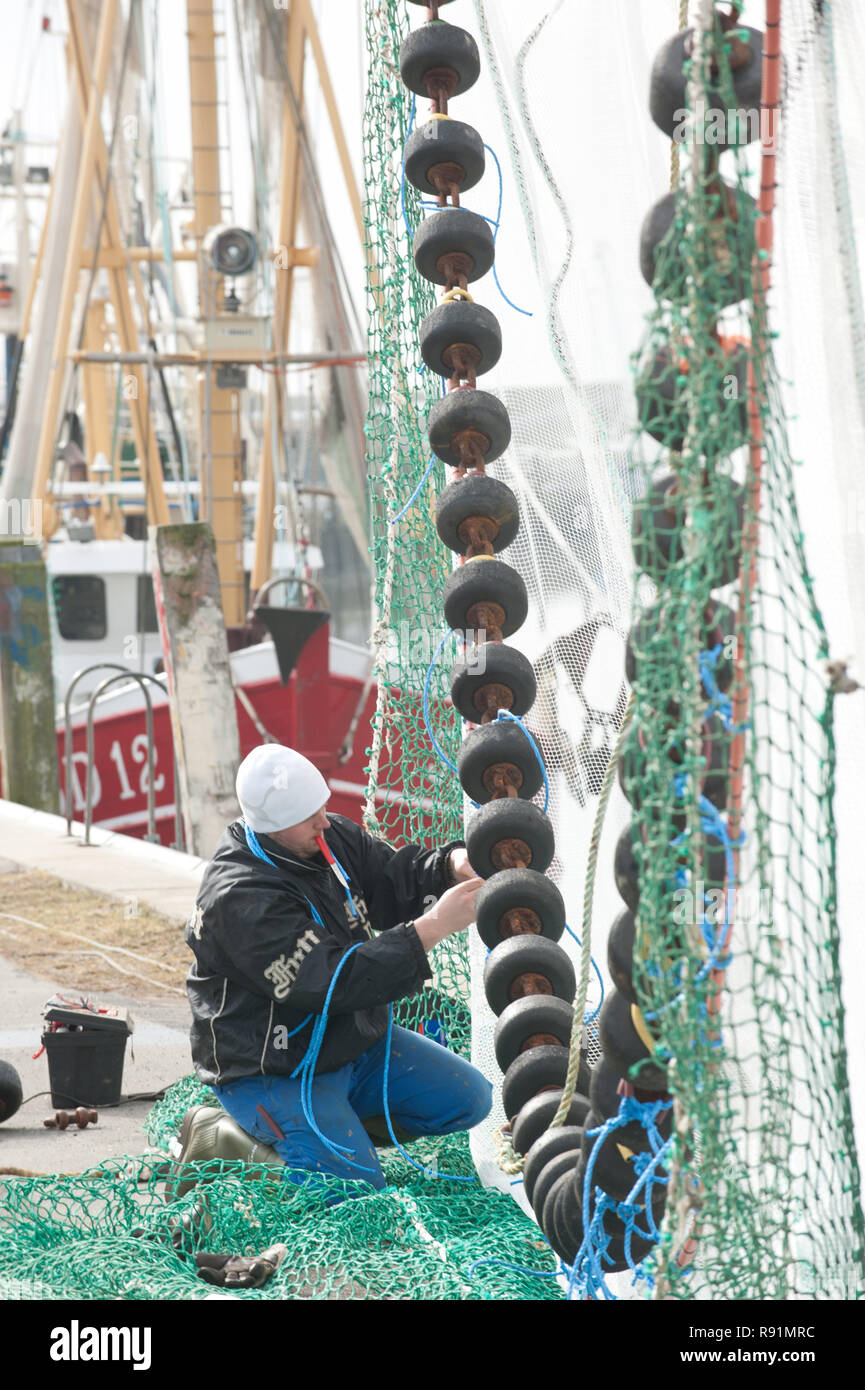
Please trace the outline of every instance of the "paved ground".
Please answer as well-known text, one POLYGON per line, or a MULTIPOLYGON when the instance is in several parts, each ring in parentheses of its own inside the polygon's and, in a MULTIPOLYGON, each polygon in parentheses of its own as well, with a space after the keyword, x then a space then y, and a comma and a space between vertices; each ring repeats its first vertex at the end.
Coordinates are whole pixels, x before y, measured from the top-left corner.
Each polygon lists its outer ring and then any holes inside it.
MULTIPOLYGON (((42 1120, 55 1112, 48 1095, 29 1101, 0 1128, 0 1167, 17 1167, 42 1172, 75 1172, 113 1155, 142 1153, 148 1145, 141 1124, 153 1101, 135 1101, 100 1110, 98 1124, 79 1131, 75 1126, 62 1131, 45 1129, 42 1120)), ((189 1012, 186 1000, 172 997, 130 1001, 120 994, 99 994, 99 1003, 129 1008, 136 1028, 126 1050, 122 1095, 161 1090, 191 1070, 188 1041, 189 1012)), ((60 979, 41 979, 0 958, 0 997, 2 1004, 0 1031, 0 1056, 18 1069, 26 1097, 49 1088, 47 1055, 32 1059, 40 1044, 42 1006, 63 983, 60 979)))
POLYGON ((84 826, 75 822, 68 837, 65 819, 0 799, 0 841, 4 857, 26 869, 49 871, 63 882, 92 889, 126 903, 142 902, 182 922, 192 906, 205 862, 199 858, 98 828, 91 829, 91 845, 84 846, 84 826))
MULTIPOLYGON (((1 873, 13 885, 17 871, 48 871, 62 883, 97 892, 126 906, 144 903, 176 932, 191 910, 204 864, 201 860, 121 835, 94 829, 92 847, 82 846, 83 827, 77 824, 68 838, 64 819, 0 800, 1 873)), ((3 928, 16 934, 15 949, 0 957, 0 1057, 19 1070, 25 1098, 50 1089, 47 1056, 33 1057, 41 1042, 43 1006, 53 994, 73 989, 85 952, 70 950, 66 956, 45 954, 46 933, 5 917, 3 928), (20 937, 29 931, 40 952, 39 965, 20 949, 20 937)), ((153 1101, 128 1101, 115 1108, 102 1108, 96 1127, 48 1130, 42 1120, 54 1112, 49 1094, 26 1102, 0 1129, 0 1167, 16 1167, 42 1172, 77 1172, 109 1156, 141 1153, 148 1147, 141 1124, 153 1101)), ((135 999, 116 991, 118 984, 87 991, 95 1002, 129 1009, 135 1029, 127 1047, 122 1086, 123 1096, 162 1090, 191 1070, 188 1036, 190 1017, 185 995, 165 989, 142 989, 137 981, 135 999)), ((146 913, 132 912, 122 941, 128 948, 142 950, 137 938, 152 927, 146 913)), ((169 951, 150 935, 146 942, 167 961, 169 951)), ((93 923, 89 932, 106 931, 105 923, 93 923)), ((68 894, 70 926, 73 906, 76 894, 68 894)), ((140 969, 164 979, 152 966, 140 969)), ((34 915, 15 907, 21 918, 34 915)), ((105 980, 122 980, 116 971, 105 980)), ((70 948, 83 944, 70 940, 70 948)))

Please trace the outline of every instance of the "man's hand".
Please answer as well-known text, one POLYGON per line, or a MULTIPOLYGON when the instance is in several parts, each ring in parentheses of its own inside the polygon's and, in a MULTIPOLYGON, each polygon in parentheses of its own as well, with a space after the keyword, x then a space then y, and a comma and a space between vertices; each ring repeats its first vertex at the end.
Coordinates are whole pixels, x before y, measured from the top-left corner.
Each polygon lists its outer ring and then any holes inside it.
POLYGON ((413 922, 421 943, 426 951, 446 937, 466 929, 475 919, 475 899, 483 883, 481 878, 473 874, 470 879, 447 890, 435 904, 421 917, 413 922))
POLYGON ((458 847, 450 851, 449 860, 449 867, 455 883, 466 881, 478 877, 469 862, 466 847, 458 847))

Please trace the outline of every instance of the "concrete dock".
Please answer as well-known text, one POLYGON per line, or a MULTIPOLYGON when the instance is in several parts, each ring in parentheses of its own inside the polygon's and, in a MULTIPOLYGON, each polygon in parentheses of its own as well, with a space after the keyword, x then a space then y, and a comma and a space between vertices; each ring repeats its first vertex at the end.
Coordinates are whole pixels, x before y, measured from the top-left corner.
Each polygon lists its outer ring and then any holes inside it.
MULTIPOLYGON (((54 1111, 49 1095, 36 1095, 49 1089, 46 1054, 33 1058, 40 1047, 43 1005, 56 992, 70 989, 70 979, 44 975, 4 958, 0 941, 0 1056, 20 1073, 25 1098, 32 1096, 0 1129, 0 1168, 14 1167, 39 1172, 75 1172, 111 1156, 140 1154, 148 1148, 141 1124, 153 1103, 152 1099, 130 1101, 100 1110, 98 1124, 80 1131, 74 1126, 63 1131, 46 1129, 42 1121, 54 1111)), ((62 883, 125 903, 143 903, 172 923, 179 935, 192 906, 206 861, 115 833, 92 829, 90 847, 83 844, 84 827, 76 823, 69 838, 64 819, 0 800, 0 883, 11 884, 10 875, 36 870, 54 875, 62 883)), ((182 994, 153 991, 153 997, 130 997, 100 990, 97 1003, 129 1009, 135 1028, 127 1046, 122 1088, 123 1097, 162 1090, 192 1070, 188 1039, 190 1014, 182 994)), ((135 947, 133 918, 128 946, 135 947)))

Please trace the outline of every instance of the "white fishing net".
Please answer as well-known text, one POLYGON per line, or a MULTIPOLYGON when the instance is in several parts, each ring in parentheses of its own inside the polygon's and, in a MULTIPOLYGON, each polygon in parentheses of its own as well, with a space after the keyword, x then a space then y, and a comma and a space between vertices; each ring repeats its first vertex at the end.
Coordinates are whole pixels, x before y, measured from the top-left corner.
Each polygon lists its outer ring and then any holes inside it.
MULTIPOLYGON (((651 296, 639 270, 638 243, 644 214, 670 187, 670 146, 648 115, 648 81, 653 54, 678 26, 680 6, 672 0, 528 1, 517 6, 458 0, 446 17, 477 34, 483 59, 479 87, 454 104, 454 114, 475 124, 501 160, 505 186, 496 262, 503 291, 532 318, 504 304, 490 276, 473 290, 500 318, 505 344, 502 360, 483 385, 501 395, 512 415, 513 443, 491 471, 511 485, 520 502, 521 531, 505 558, 525 577, 531 597, 530 618, 510 641, 550 671, 527 722, 547 752, 557 855, 550 872, 565 896, 570 926, 580 931, 587 856, 604 759, 623 708, 623 639, 630 622, 634 580, 629 538, 631 498, 641 487, 630 467, 635 421, 630 361, 641 340, 651 296)), ((835 656, 865 654, 865 495, 860 477, 865 414, 865 341, 855 232, 865 211, 859 65, 865 41, 865 15, 857 4, 784 0, 784 101, 771 310, 791 427, 806 553, 835 656)), ((863 819, 859 789, 865 769, 861 690, 837 700, 839 900, 853 1104, 860 1136, 865 1122, 865 1021, 851 994, 865 962, 857 909, 865 890, 865 863, 857 847, 863 819)), ((606 980, 606 934, 622 906, 613 881, 612 850, 630 811, 617 786, 610 799, 597 868, 591 951, 606 980)), ((485 947, 473 940, 473 1060, 493 1078, 500 1078, 491 1047, 494 1025, 482 988, 485 947)), ((482 1179, 506 1189, 512 1181, 494 1164, 494 1131, 505 1119, 499 1104, 472 1141, 482 1179)), ((465 202, 492 217, 497 193, 494 170, 465 202)), ((742 21, 762 29, 765 9, 754 2, 743 6, 742 21)), ((753 144, 746 159, 756 172, 760 145, 753 144)), ((577 945, 566 936, 564 943, 577 963, 577 945)))

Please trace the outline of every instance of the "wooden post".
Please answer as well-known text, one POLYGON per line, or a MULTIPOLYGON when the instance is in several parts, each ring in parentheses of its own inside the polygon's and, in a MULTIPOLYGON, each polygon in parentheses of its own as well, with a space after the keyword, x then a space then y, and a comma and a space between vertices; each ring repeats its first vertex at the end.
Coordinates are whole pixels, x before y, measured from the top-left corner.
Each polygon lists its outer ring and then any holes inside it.
POLYGON ((150 532, 154 561, 154 588, 169 692, 171 716, 178 771, 176 793, 181 795, 187 851, 209 858, 228 823, 240 814, 233 787, 240 760, 240 746, 213 531, 205 522, 151 527, 150 532))
MULTIPOLYGON (((59 791, 54 694, 46 568, 41 558, 41 540, 27 542, 0 539, 0 759, 2 763, 2 797, 55 815, 59 810, 59 791)), ((22 527, 19 519, 16 531, 20 534, 22 527)))

